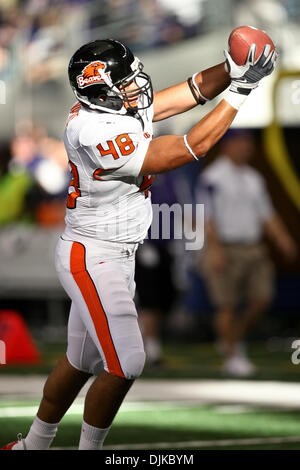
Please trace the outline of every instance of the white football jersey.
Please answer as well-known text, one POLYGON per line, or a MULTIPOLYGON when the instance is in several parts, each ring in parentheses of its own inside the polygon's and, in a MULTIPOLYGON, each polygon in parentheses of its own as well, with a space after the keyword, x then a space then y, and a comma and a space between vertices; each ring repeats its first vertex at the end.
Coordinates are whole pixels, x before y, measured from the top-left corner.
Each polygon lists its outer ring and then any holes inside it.
POLYGON ((152 220, 152 213, 151 200, 149 189, 153 180, 152 176, 138 176, 153 134, 152 124, 153 112, 153 106, 139 112, 140 118, 124 115, 105 113, 90 110, 77 103, 71 109, 64 135, 64 141, 69 160, 70 169, 72 176, 68 192, 67 204, 65 238, 78 240, 82 237, 126 243, 139 243, 144 239, 152 220))

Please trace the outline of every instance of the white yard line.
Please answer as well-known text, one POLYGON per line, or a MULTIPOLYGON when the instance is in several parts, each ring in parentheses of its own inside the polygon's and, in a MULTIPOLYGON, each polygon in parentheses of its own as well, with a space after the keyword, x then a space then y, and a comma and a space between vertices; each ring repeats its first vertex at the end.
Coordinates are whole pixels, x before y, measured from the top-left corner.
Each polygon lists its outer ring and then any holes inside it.
MULTIPOLYGON (((161 410, 167 411, 176 408, 189 408, 196 405, 194 403, 166 402, 126 402, 122 404, 119 412, 124 413, 133 411, 138 412, 161 410)), ((38 409, 38 406, 25 405, 21 406, 13 406, 11 405, 5 406, 5 404, 1 406, 1 400, 0 402, 0 418, 15 417, 34 417, 38 409)), ((72 415, 82 415, 84 408, 84 404, 79 402, 73 404, 67 412, 65 416, 72 415)))
POLYGON ((300 442, 300 435, 298 436, 272 437, 260 438, 231 439, 210 440, 204 441, 171 442, 150 443, 140 444, 130 444, 126 445, 108 446, 102 448, 105 450, 124 450, 163 449, 175 449, 212 447, 241 446, 245 445, 276 444, 296 442, 300 442))
MULTIPOLYGON (((143 401, 142 402, 193 402, 197 405, 201 404, 262 406, 300 409, 300 382, 255 381, 245 380, 149 380, 140 379, 133 385, 126 398, 126 403, 143 401)), ((5 400, 10 401, 17 399, 40 398, 46 377, 42 376, 18 376, 0 375, 0 403, 5 400)), ((84 396, 88 385, 82 390, 80 397, 84 396)))

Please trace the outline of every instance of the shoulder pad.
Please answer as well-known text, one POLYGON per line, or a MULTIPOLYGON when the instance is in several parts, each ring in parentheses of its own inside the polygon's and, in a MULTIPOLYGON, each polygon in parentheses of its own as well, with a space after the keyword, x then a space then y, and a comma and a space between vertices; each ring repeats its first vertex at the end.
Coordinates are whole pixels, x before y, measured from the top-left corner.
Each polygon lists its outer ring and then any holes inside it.
POLYGON ((89 146, 98 144, 99 142, 108 140, 120 134, 127 133, 138 133, 141 128, 140 123, 134 118, 127 116, 117 116, 107 114, 103 114, 98 116, 93 116, 85 122, 79 134, 79 141, 81 146, 89 146))

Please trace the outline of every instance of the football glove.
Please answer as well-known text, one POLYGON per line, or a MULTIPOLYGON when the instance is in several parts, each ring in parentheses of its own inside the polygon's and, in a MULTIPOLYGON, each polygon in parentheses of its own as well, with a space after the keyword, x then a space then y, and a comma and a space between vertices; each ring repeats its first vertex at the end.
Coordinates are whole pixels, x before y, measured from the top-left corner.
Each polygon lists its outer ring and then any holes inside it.
POLYGON ((226 65, 227 71, 232 79, 231 83, 230 90, 236 93, 247 95, 251 92, 251 90, 257 87, 261 79, 273 72, 275 66, 275 62, 277 58, 277 54, 274 49, 271 53, 269 43, 265 46, 260 56, 255 61, 256 45, 253 43, 250 47, 246 62, 244 65, 237 65, 232 58, 229 52, 225 49, 224 53, 226 60, 226 65))

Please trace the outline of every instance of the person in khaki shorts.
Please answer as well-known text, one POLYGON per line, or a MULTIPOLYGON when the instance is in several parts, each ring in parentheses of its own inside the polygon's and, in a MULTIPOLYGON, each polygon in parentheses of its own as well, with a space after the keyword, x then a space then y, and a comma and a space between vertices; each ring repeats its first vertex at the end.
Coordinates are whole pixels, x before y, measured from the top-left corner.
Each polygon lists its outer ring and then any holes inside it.
POLYGON ((250 302, 255 298, 260 299, 260 305, 267 304, 272 300, 273 294, 274 267, 268 255, 267 248, 263 243, 245 245, 241 243, 230 243, 221 245, 222 253, 218 253, 219 260, 224 266, 220 271, 216 269, 215 260, 211 252, 207 252, 204 262, 204 272, 206 276, 207 286, 210 293, 216 305, 221 307, 226 304, 233 306, 237 306, 242 295, 250 302))
POLYGON ((206 220, 206 237, 201 266, 201 271, 210 297, 216 309, 214 325, 220 351, 224 357, 223 371, 228 375, 239 376, 247 376, 255 373, 255 367, 247 356, 244 345, 247 334, 257 323, 270 304, 274 291, 274 268, 263 239, 265 234, 271 239, 287 260, 292 261, 297 255, 296 245, 274 209, 262 176, 247 163, 255 149, 255 141, 250 131, 232 129, 226 134, 221 143, 221 155, 201 173, 198 189, 198 201, 204 203, 206 220))

